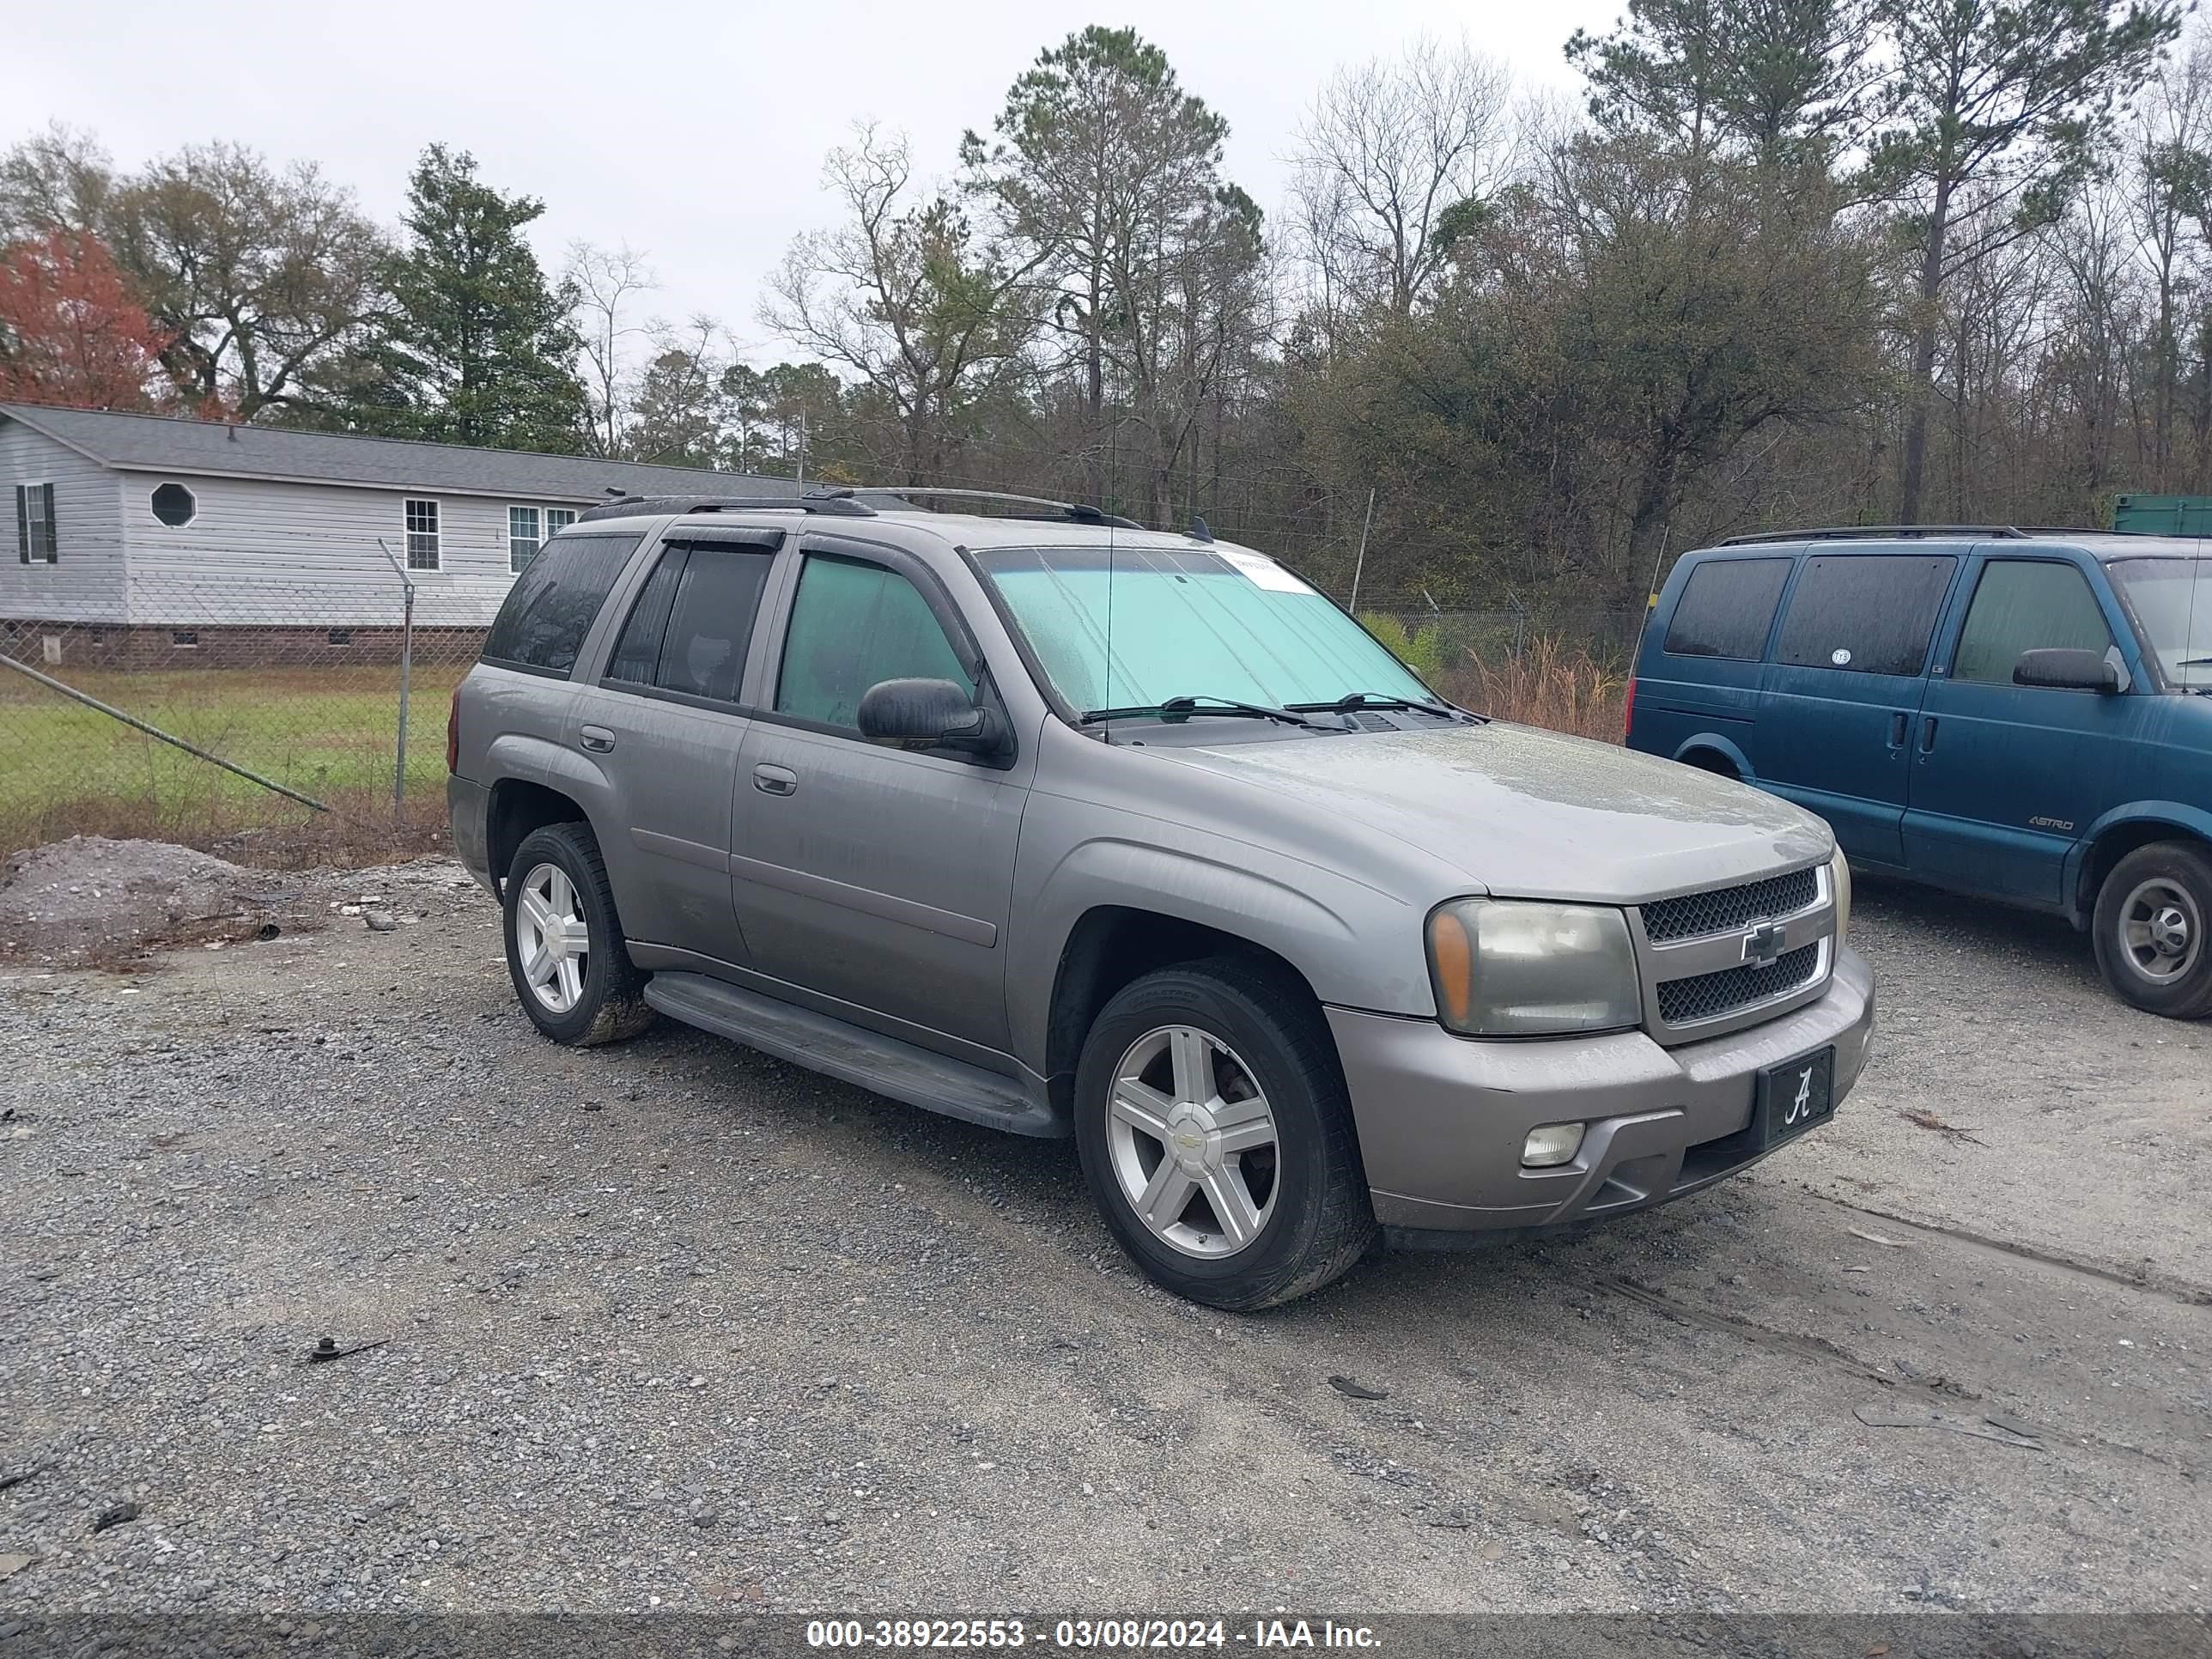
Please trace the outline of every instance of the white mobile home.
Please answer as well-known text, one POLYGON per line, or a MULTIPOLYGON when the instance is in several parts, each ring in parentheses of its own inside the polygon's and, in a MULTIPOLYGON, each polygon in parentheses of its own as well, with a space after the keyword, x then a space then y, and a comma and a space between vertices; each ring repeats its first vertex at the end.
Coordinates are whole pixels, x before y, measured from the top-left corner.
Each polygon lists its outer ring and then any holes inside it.
POLYGON ((418 627, 482 629, 543 539, 586 507, 620 495, 795 494, 792 482, 673 467, 46 406, 0 404, 0 511, 11 514, 15 558, 0 557, 0 631, 20 640, 43 624, 66 629, 72 645, 100 635, 100 657, 151 662, 174 650, 179 665, 239 629, 329 635, 398 626, 403 585, 383 550, 404 564, 416 589, 418 627))

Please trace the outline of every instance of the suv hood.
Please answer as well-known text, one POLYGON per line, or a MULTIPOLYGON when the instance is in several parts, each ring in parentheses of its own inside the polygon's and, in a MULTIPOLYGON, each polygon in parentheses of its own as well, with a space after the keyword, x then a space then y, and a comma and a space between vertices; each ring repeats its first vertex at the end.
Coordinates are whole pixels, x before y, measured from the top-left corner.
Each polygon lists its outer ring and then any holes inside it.
POLYGON ((1156 755, 1267 789, 1334 818, 1349 817, 1426 852, 1493 895, 1628 903, 1749 880, 1829 857, 1835 845, 1828 825, 1808 811, 1747 786, 1664 759, 1537 728, 1494 722, 1435 730, 1155 749, 1156 755))

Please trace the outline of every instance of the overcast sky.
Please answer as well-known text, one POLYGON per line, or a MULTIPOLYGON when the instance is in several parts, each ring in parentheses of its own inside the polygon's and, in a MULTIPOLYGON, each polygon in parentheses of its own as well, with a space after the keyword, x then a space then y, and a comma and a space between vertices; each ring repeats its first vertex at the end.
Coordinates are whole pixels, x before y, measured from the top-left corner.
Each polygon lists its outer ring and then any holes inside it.
POLYGON ((949 174, 963 128, 986 129, 1010 82, 1046 46, 1086 23, 1132 24, 1165 51, 1184 83, 1229 120, 1228 170, 1272 215, 1283 197, 1283 156, 1311 95, 1338 64, 1393 52, 1419 32, 1458 38, 1510 64, 1521 86, 1571 91, 1560 47, 1575 27, 1608 25, 1620 0, 1444 4, 1428 0, 1071 4, 1054 0, 943 0, 933 5, 799 0, 766 5, 686 0, 483 4, 461 0, 97 0, 32 4, 11 6, 0 55, 0 144, 58 119, 94 131, 126 167, 185 141, 220 137, 246 142, 278 160, 313 159, 383 221, 396 219, 411 161, 433 139, 474 151, 489 182, 546 201, 537 243, 553 270, 573 238, 646 252, 662 282, 650 305, 674 319, 703 309, 725 319, 757 358, 774 359, 755 318, 763 279, 793 235, 833 216, 819 184, 822 159, 863 116, 908 131, 923 166, 949 174))

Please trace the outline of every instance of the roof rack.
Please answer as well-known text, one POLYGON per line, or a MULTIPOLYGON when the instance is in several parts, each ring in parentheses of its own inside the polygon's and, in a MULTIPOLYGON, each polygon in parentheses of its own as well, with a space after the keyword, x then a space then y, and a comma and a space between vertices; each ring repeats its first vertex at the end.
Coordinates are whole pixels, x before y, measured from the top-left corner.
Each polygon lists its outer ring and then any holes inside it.
POLYGON ((1724 546, 1797 542, 1802 541, 1978 537, 2007 539, 2027 539, 2029 532, 2010 525, 1914 525, 1826 526, 1797 530, 1752 532, 1725 538, 1719 544, 1724 546))
POLYGON ((998 516, 1029 519, 1050 519, 1130 530, 1144 530, 1142 524, 1090 505, 996 491, 917 486, 884 486, 880 487, 855 487, 848 493, 855 497, 878 496, 906 501, 915 497, 993 502, 1045 511, 1012 513, 998 516))
POLYGON ((834 516, 875 517, 875 510, 852 498, 851 491, 810 491, 793 495, 716 497, 701 496, 627 496, 592 507, 579 515, 578 523, 627 517, 767 510, 794 511, 834 516))

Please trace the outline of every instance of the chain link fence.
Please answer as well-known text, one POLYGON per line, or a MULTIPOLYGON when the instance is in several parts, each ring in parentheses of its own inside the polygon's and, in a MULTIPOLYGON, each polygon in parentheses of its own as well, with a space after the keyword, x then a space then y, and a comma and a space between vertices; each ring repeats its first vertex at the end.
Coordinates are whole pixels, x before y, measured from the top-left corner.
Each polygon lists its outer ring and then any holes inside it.
MULTIPOLYGON (((78 832, 187 842, 253 862, 286 864, 398 856, 441 845, 444 824, 444 721, 450 692, 477 658, 504 584, 466 586, 395 568, 329 579, 212 572, 179 580, 131 576, 125 620, 0 615, 0 854, 78 832)), ((1519 608, 1448 611, 1398 601, 1361 611, 1389 643, 1449 696, 1504 715, 1606 735, 1641 615, 1613 609, 1536 614, 1519 608)))
POLYGON ((74 833, 151 836, 241 851, 259 841, 270 862, 313 861, 340 843, 398 853, 435 843, 443 823, 444 722, 449 693, 477 657, 496 599, 389 572, 367 580, 203 577, 171 580, 131 578, 126 620, 0 616, 0 853, 74 833))

